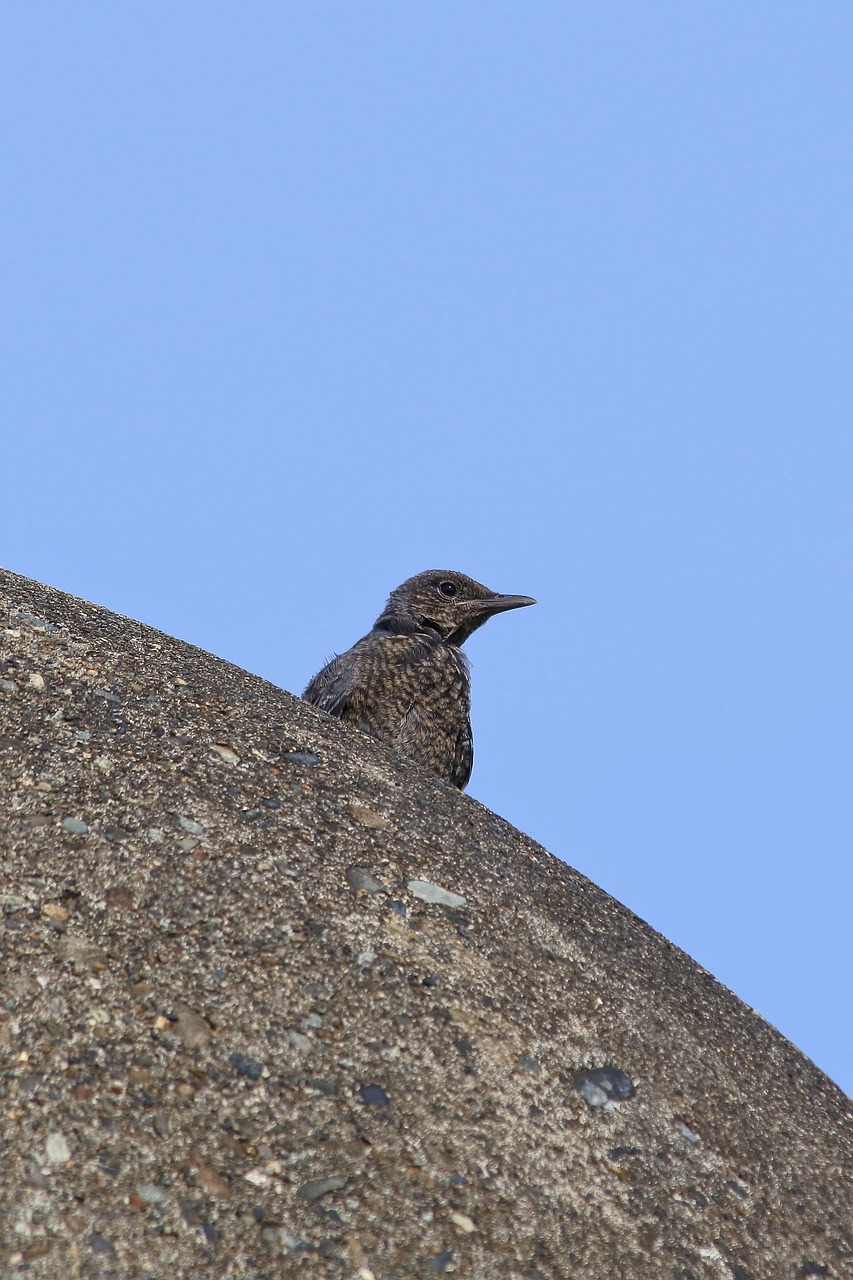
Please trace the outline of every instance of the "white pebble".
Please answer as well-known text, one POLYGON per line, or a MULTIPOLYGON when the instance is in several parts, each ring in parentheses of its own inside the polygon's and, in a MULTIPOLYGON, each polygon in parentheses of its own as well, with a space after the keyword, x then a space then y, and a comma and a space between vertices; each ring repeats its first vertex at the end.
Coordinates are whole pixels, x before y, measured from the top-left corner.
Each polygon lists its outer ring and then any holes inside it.
POLYGON ((49 1135, 45 1143, 45 1150, 48 1161, 53 1164, 59 1164, 66 1163, 71 1157, 71 1152, 68 1143, 63 1135, 59 1133, 54 1133, 49 1135))
POLYGON ((407 889, 415 897, 432 904, 444 905, 456 908, 463 908, 468 904, 464 897, 442 887, 423 880, 416 879, 408 882, 407 889))

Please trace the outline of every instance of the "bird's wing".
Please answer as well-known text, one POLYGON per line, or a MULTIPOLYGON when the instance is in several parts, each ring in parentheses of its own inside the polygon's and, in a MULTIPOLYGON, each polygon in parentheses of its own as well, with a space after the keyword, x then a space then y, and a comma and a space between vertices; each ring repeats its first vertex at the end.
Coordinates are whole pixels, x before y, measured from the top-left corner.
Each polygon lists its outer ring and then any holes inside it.
POLYGON ((302 695, 304 700, 336 717, 344 717, 356 680, 356 664, 349 653, 335 658, 312 679, 302 695))
POLYGON ((457 738, 450 780, 452 784, 461 790, 465 789, 470 779, 473 767, 473 736, 469 719, 464 729, 460 731, 457 738))

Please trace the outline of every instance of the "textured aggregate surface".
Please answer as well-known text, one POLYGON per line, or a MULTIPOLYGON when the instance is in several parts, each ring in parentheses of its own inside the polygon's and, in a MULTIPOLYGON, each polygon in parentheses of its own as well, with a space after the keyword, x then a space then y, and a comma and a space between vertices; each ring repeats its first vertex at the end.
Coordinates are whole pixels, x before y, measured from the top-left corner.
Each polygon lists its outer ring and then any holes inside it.
POLYGON ((843 1093, 761 1018, 634 915, 472 799, 280 690, 184 643, 12 574, 0 573, 0 1104, 3 1119, 0 1272, 4 1277, 359 1278, 425 1277, 740 1280, 853 1276, 853 1109, 843 1093))

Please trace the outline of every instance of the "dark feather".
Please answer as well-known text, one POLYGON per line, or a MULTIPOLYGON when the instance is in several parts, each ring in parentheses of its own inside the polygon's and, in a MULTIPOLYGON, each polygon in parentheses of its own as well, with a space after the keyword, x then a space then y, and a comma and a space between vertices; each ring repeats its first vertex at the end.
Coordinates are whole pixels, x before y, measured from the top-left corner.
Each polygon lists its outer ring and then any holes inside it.
POLYGON ((407 581, 393 592, 372 631, 345 653, 332 659, 310 682, 303 695, 304 700, 362 730, 437 773, 444 780, 463 790, 467 784, 473 767, 473 745, 470 718, 470 682, 467 661, 459 646, 494 613, 534 602, 526 597, 499 596, 463 575, 449 571, 430 571, 407 581))

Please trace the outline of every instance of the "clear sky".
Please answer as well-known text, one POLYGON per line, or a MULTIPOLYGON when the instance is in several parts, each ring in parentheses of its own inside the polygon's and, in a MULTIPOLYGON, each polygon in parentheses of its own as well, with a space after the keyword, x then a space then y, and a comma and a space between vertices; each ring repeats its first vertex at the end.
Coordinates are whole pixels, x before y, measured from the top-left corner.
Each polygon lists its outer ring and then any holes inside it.
POLYGON ((853 1091, 853 803, 852 583, 853 5, 842 3, 683 3, 329 2, 16 3, 0 14, 2 406, 2 558, 6 566, 174 633, 297 692, 324 660, 366 632, 392 586, 426 567, 461 569, 498 590, 536 595, 539 606, 496 619, 472 639, 476 760, 470 793, 590 876, 708 968, 853 1091))

